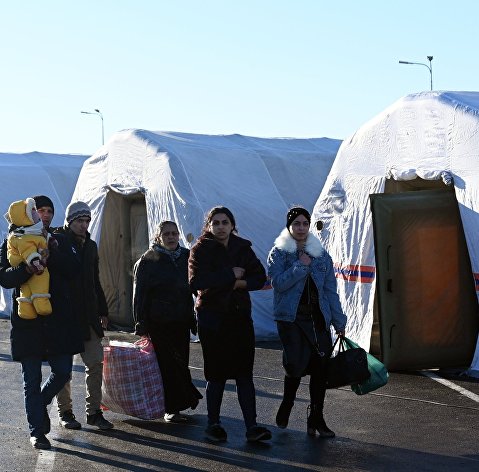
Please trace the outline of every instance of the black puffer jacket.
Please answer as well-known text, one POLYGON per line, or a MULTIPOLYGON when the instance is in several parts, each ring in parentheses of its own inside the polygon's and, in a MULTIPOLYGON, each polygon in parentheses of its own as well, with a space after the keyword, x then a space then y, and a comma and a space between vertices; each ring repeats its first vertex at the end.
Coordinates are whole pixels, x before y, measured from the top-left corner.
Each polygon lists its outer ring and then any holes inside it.
POLYGON ((179 257, 173 262, 170 256, 150 248, 142 256, 136 266, 134 281, 133 314, 135 322, 143 326, 147 331, 154 325, 169 323, 179 323, 189 326, 193 331, 195 328, 195 321, 193 311, 193 300, 188 281, 188 267, 189 249, 181 248, 179 257))
POLYGON ((90 325, 100 338, 104 336, 104 332, 101 325, 100 316, 108 316, 108 308, 105 296, 100 283, 99 274, 99 260, 97 244, 89 238, 91 234, 87 233, 86 238, 83 244, 79 244, 71 230, 64 227, 55 229, 54 236, 60 234, 67 238, 70 244, 74 247, 81 264, 81 268, 79 272, 79 276, 69 281, 70 291, 74 306, 74 311, 80 324, 84 341, 90 339, 90 325))
POLYGON ((33 276, 26 271, 26 267, 23 263, 14 268, 10 266, 7 257, 6 239, 2 245, 0 251, 0 285, 6 288, 14 288, 13 299, 13 309, 11 315, 11 321, 12 327, 10 336, 12 356, 13 360, 19 361, 30 356, 46 358, 48 356, 60 354, 74 354, 85 351, 80 329, 72 310, 73 305, 69 290, 69 281, 78 276, 80 271, 80 263, 72 246, 66 238, 60 235, 55 238, 58 242, 58 247, 51 249, 48 261, 48 266, 50 277, 50 290, 52 309, 52 314, 45 316, 40 316, 31 320, 22 319, 18 315, 18 308, 16 299, 19 295, 19 286, 33 276))
POLYGON ((225 316, 239 316, 245 318, 251 318, 251 302, 249 292, 263 288, 266 278, 265 269, 251 248, 251 242, 234 234, 230 235, 227 247, 216 241, 211 233, 205 233, 192 248, 189 263, 189 279, 191 289, 198 293, 196 305, 199 326, 218 328, 225 316), (247 289, 233 289, 236 279, 232 267, 241 267, 245 269, 245 279, 247 284, 247 289))

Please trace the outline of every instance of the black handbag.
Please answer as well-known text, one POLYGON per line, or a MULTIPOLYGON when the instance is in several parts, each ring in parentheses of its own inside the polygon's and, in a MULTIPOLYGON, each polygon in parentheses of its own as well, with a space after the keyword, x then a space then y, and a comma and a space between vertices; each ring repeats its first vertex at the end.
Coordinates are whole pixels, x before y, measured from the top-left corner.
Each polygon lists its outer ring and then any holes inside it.
POLYGON ((366 351, 359 347, 354 347, 347 342, 349 341, 345 336, 340 336, 336 339, 333 350, 339 340, 339 349, 337 355, 328 359, 327 368, 327 373, 326 388, 336 388, 344 386, 348 386, 361 383, 368 379, 371 375, 368 368, 367 355, 366 351))

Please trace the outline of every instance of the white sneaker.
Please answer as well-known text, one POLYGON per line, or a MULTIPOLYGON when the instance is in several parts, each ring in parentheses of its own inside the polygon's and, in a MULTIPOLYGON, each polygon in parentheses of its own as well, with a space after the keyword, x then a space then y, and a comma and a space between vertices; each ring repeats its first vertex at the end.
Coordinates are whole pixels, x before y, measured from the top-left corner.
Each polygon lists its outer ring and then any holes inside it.
POLYGON ((181 414, 179 412, 175 413, 165 413, 164 417, 164 421, 168 423, 183 423, 188 421, 189 417, 186 415, 181 414))

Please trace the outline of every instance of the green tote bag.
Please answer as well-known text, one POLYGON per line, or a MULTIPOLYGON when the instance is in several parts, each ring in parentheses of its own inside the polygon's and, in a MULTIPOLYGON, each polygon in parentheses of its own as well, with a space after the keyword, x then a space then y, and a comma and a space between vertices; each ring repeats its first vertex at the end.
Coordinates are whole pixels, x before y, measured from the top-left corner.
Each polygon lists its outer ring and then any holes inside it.
MULTIPOLYGON (((369 353, 367 353, 367 359, 368 369, 371 375, 368 379, 361 383, 352 385, 351 388, 356 394, 361 395, 371 392, 383 386, 388 382, 389 375, 385 366, 377 359, 369 353)), ((358 348, 359 346, 351 340, 346 338, 345 340, 348 347, 354 348, 358 348)))

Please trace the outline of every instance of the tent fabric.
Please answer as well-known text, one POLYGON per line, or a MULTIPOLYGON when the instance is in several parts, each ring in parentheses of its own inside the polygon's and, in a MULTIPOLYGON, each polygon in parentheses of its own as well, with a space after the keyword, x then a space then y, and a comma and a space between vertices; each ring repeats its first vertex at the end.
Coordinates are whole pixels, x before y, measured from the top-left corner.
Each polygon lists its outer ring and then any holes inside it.
MULTIPOLYGON (((348 318, 347 330, 351 338, 367 349, 369 345, 373 320, 376 269, 371 211, 368 199, 370 194, 384 192, 386 179, 409 180, 418 177, 424 179, 441 179, 445 182, 453 183, 462 221, 476 289, 476 294, 479 298, 479 168, 479 93, 439 91, 413 94, 400 99, 363 126, 354 134, 343 142, 313 212, 313 221, 322 220, 324 228, 319 236, 335 262, 340 296, 348 318)), ((479 342, 469 371, 470 375, 479 376, 479 342)))
MULTIPOLYGON (((90 156, 71 154, 53 154, 36 152, 22 154, 0 153, 1 197, 1 205, 2 215, 6 213, 11 202, 31 196, 43 194, 50 197, 55 207, 55 213, 52 226, 62 226, 66 208, 71 199, 79 173, 84 162, 90 156)), ((0 293, 0 316, 9 316, 11 307, 11 291, 2 289, 0 293)), ((0 229, 2 241, 8 235, 8 223, 4 218, 0 218, 0 229)))
MULTIPOLYGON (((91 235, 101 246, 103 237, 114 238, 119 236, 102 230, 107 192, 115 192, 126 197, 139 193, 144 194, 149 238, 153 235, 156 225, 164 219, 176 221, 180 230, 181 244, 189 248, 194 242, 187 242, 187 235, 192 234, 196 239, 201 233, 205 213, 214 205, 224 205, 230 208, 235 216, 239 234, 252 241, 255 252, 264 264, 276 237, 284 226, 285 215, 289 206, 299 204, 312 208, 328 175, 341 141, 327 138, 302 139, 282 138, 275 139, 251 137, 239 135, 202 135, 174 132, 155 132, 137 129, 116 132, 106 145, 85 162, 72 198, 88 202, 92 210, 91 235)), ((253 316, 257 338, 277 337, 272 315, 272 300, 271 289, 253 293, 253 316)), ((116 263, 109 257, 109 264, 116 263)), ((107 281, 105 285, 116 285, 107 281)), ((109 273, 117 272, 110 268, 109 273)), ((111 301, 114 295, 107 296, 111 301)))

